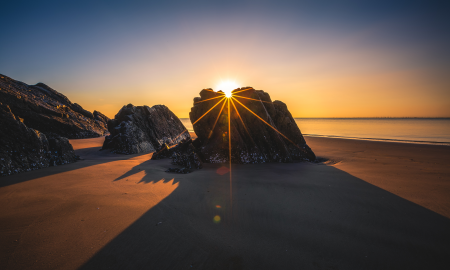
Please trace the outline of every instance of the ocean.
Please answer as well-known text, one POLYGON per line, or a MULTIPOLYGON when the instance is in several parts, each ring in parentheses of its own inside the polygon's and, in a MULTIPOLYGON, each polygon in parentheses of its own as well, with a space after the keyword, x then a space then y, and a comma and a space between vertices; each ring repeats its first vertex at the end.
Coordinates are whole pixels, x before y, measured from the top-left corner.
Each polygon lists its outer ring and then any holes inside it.
MULTIPOLYGON (((427 144, 450 145, 450 118, 355 118, 294 118, 303 135, 318 137, 326 137, 364 140, 385 141, 427 144)), ((193 131, 192 124, 188 118, 182 118, 180 119, 189 131, 193 131)))

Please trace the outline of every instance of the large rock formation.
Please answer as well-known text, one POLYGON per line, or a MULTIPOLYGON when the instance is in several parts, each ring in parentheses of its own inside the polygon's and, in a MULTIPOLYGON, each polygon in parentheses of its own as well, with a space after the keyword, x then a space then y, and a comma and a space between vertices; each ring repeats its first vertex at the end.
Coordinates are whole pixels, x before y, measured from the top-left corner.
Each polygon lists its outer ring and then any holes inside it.
POLYGON ((190 139, 189 133, 177 116, 170 111, 165 105, 156 105, 152 107, 144 106, 135 106, 129 104, 121 109, 112 120, 108 121, 108 128, 110 135, 105 138, 103 149, 111 149, 116 153, 127 154, 146 153, 155 151, 165 144, 171 145, 176 144, 184 139, 190 139))
POLYGON ((23 119, 14 115, 8 106, 0 102, 0 176, 4 176, 26 171, 29 171, 50 166, 60 165, 76 161, 79 157, 75 154, 73 149, 67 138, 61 137, 55 134, 49 134, 45 135, 38 131, 28 127, 23 123, 23 119))
POLYGON ((194 143, 203 162, 214 163, 220 163, 229 161, 229 123, 231 136, 231 162, 237 163, 290 162, 296 160, 315 161, 315 155, 306 143, 295 121, 284 103, 280 101, 271 101, 269 94, 261 90, 256 90, 250 87, 233 90, 233 98, 228 99, 224 97, 222 92, 214 92, 208 89, 201 90, 200 97, 194 98, 194 105, 191 109, 190 118, 198 138, 194 143), (221 99, 221 103, 217 104, 221 99), (230 110, 230 118, 228 113, 230 110), (215 105, 217 106, 210 110, 215 105))
POLYGON ((42 83, 34 85, 28 85, 22 82, 14 80, 6 76, 0 74, 0 99, 3 104, 7 104, 15 116, 21 118, 26 126, 40 131, 46 134, 52 133, 69 138, 86 138, 103 136, 107 130, 107 124, 108 118, 102 114, 96 111, 93 113, 83 109, 80 105, 73 103, 65 96, 42 83))

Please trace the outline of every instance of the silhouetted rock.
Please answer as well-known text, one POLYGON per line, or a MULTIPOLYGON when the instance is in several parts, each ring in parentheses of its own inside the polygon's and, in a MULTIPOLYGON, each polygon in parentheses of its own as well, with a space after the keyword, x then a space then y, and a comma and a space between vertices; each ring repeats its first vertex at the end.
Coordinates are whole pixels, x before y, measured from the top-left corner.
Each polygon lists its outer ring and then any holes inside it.
POLYGON ((29 171, 50 166, 54 166, 74 162, 80 158, 75 154, 73 149, 67 138, 61 137, 55 134, 47 134, 47 136, 40 132, 26 126, 21 118, 15 116, 7 105, 0 103, 0 175, 4 176, 26 171, 29 171))
POLYGON ((116 153, 127 154, 146 153, 155 151, 165 144, 170 145, 176 144, 182 140, 191 138, 189 133, 179 119, 165 105, 156 105, 152 107, 144 106, 135 106, 129 104, 121 109, 112 120, 108 121, 108 128, 110 135, 105 138, 103 149, 111 149, 116 153))
POLYGON ((193 142, 191 138, 186 140, 182 140, 179 144, 174 147, 170 148, 167 144, 162 145, 160 149, 159 149, 153 154, 151 159, 155 160, 167 158, 172 158, 172 164, 182 166, 182 169, 170 168, 167 172, 189 173, 196 169, 201 169, 203 166, 203 164, 197 153, 199 149, 193 146, 193 142))
POLYGON ((185 140, 181 142, 176 146, 171 149, 173 153, 171 157, 172 159, 172 164, 181 166, 192 170, 196 169, 200 169, 203 167, 203 163, 198 155, 199 149, 194 146, 192 139, 188 139, 190 140, 185 140))
POLYGON ((173 153, 173 149, 172 149, 165 143, 159 147, 153 154, 151 158, 151 160, 157 160, 171 157, 173 153))
POLYGON ((195 124, 196 121, 222 99, 218 98, 222 93, 205 89, 200 92, 200 97, 194 98, 194 105, 191 109, 190 118, 195 132, 198 138, 194 143, 200 151, 198 153, 203 162, 214 163, 220 163, 229 161, 228 106, 230 106, 231 116, 231 162, 237 163, 290 162, 296 160, 315 161, 315 155, 306 143, 295 121, 284 103, 280 101, 271 101, 269 94, 261 90, 255 90, 250 87, 233 90, 234 99, 225 99, 215 107, 195 124), (223 109, 219 117, 222 106, 223 109))
POLYGON ((178 165, 192 170, 195 169, 201 169, 203 165, 203 164, 199 157, 197 153, 193 152, 187 153, 178 153, 176 151, 172 157, 172 162, 174 165, 178 165))
POLYGON ((95 110, 94 109, 93 115, 94 119, 102 122, 107 123, 110 119, 106 116, 100 112, 95 110))
POLYGON ((0 99, 2 103, 8 105, 16 117, 22 118, 24 123, 29 127, 44 133, 52 133, 69 138, 86 138, 103 136, 107 130, 107 122, 109 119, 101 113, 94 114, 82 108, 79 104, 71 102, 67 97, 42 83, 34 85, 28 85, 22 82, 14 80, 6 76, 0 74, 0 99))

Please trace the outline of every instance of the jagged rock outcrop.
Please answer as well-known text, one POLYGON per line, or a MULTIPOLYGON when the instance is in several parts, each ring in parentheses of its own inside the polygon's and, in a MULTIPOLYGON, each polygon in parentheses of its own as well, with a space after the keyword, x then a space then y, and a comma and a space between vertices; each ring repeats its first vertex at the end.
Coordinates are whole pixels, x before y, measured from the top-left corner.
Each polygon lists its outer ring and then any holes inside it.
POLYGON ((156 105, 152 107, 144 106, 135 106, 128 104, 121 109, 112 120, 108 121, 108 128, 110 135, 105 138, 103 149, 112 149, 112 152, 124 154, 149 153, 158 149, 165 144, 172 145, 176 144, 184 139, 190 139, 189 133, 177 116, 164 105, 156 105))
POLYGON ((194 143, 203 162, 212 163, 220 163, 229 161, 229 148, 228 119, 230 118, 231 135, 231 162, 237 163, 290 162, 296 160, 315 161, 315 155, 306 143, 295 121, 284 103, 280 101, 271 101, 269 94, 261 90, 256 90, 250 87, 233 90, 233 98, 223 100, 217 104, 223 97, 223 93, 205 89, 200 92, 200 97, 194 98, 194 105, 191 109, 190 118, 195 132, 198 138, 194 143), (213 109, 197 122, 195 122, 216 104, 213 109), (230 108, 230 117, 227 114, 230 108))
POLYGON ((94 109, 93 115, 94 119, 107 124, 107 123, 110 119, 106 116, 100 112, 95 110, 94 109))
POLYGON ((82 108, 79 104, 71 102, 67 97, 42 83, 34 85, 28 85, 22 82, 14 80, 6 76, 0 74, 0 101, 4 104, 8 105, 15 116, 21 118, 26 126, 40 131, 46 134, 51 133, 57 134, 71 139, 76 138, 86 138, 103 136, 107 130, 107 122, 109 119, 101 113, 92 113, 82 108))
POLYGON ((23 119, 14 115, 8 106, 0 102, 0 176, 4 176, 26 171, 34 170, 50 166, 60 165, 74 162, 80 158, 75 154, 73 149, 67 138, 61 137, 55 134, 49 134, 45 135, 37 130, 28 127, 23 123, 23 119))
POLYGON ((196 169, 200 169, 203 167, 203 163, 197 153, 198 150, 193 144, 192 138, 187 140, 183 140, 176 146, 171 148, 165 144, 160 147, 152 156, 151 160, 156 160, 166 158, 172 158, 172 164, 175 165, 181 166, 181 168, 168 168, 167 172, 185 173, 183 174, 189 173, 196 169))

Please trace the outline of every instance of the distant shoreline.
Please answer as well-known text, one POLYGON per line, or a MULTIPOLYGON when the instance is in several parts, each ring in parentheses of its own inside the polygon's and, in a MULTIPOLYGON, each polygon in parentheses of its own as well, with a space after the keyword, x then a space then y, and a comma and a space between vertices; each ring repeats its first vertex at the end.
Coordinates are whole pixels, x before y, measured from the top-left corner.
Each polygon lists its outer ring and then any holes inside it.
MULTIPOLYGON (((390 142, 414 144, 439 145, 450 146, 450 137, 448 136, 450 129, 450 118, 294 118, 301 130, 304 136, 314 137, 347 139, 354 140, 371 141, 390 142)), ((184 123, 189 132, 193 132, 193 128, 188 117, 179 119, 184 123)))
POLYGON ((450 142, 445 142, 425 141, 404 140, 389 139, 377 138, 370 138, 350 137, 341 136, 329 135, 307 134, 304 134, 302 135, 307 137, 328 138, 342 139, 355 140, 367 141, 382 142, 388 142, 399 143, 418 144, 433 145, 450 146, 450 142))

